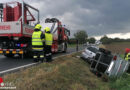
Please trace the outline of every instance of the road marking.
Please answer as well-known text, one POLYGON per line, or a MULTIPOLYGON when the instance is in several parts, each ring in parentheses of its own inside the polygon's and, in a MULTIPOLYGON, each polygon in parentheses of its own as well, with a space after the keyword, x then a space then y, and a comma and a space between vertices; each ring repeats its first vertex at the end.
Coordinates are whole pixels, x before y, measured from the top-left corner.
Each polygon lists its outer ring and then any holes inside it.
MULTIPOLYGON (((28 67, 38 64, 40 62, 36 63, 33 63, 21 66, 14 68, 6 70, 0 72, 0 75, 3 74, 13 71, 17 70, 28 67)), ((64 56, 70 55, 74 53, 77 53, 75 52, 73 52, 71 53, 59 56, 52 58, 54 59, 64 56)), ((79 51, 78 52, 79 52, 83 51, 81 50, 79 51)))
POLYGON ((0 74, 2 74, 12 71, 16 70, 27 67, 32 66, 38 64, 36 63, 33 63, 29 64, 21 66, 14 68, 3 71, 0 72, 0 74))

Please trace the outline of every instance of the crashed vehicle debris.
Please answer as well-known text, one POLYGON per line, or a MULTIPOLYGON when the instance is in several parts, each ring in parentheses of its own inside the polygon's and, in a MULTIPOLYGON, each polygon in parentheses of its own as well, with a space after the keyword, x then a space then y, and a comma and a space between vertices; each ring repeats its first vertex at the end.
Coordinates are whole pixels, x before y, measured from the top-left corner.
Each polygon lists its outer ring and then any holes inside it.
MULTIPOLYGON (((111 52, 111 51, 101 48, 99 48, 95 54, 95 55, 92 59, 91 57, 91 61, 90 70, 91 71, 95 74, 99 76, 102 76, 104 74, 110 77, 113 76, 111 77, 116 77, 120 76, 125 72, 127 71, 129 66, 129 62, 125 60, 118 55, 113 55, 111 52)), ((89 55, 93 56, 90 54, 88 54, 87 53, 85 54, 84 55, 85 56, 87 54, 87 56, 86 57, 90 57, 88 56, 89 55)), ((83 56, 83 54, 85 51, 84 51, 81 56, 83 56)), ((87 52, 90 52, 90 51, 87 50, 87 52)), ((90 60, 87 60, 89 61, 90 61, 90 60)), ((90 58, 87 58, 88 59, 90 58)))

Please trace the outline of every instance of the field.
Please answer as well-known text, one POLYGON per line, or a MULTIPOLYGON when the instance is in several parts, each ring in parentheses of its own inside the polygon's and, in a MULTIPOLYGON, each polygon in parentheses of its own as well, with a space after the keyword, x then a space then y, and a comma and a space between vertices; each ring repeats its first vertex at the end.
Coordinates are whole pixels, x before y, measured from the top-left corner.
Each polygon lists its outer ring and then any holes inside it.
MULTIPOLYGON (((117 43, 113 43, 104 45, 105 48, 111 51, 115 54, 116 53, 120 54, 124 54, 125 50, 125 48, 130 48, 130 42, 119 42, 117 43)), ((101 47, 102 47, 102 46, 101 45, 101 47)))

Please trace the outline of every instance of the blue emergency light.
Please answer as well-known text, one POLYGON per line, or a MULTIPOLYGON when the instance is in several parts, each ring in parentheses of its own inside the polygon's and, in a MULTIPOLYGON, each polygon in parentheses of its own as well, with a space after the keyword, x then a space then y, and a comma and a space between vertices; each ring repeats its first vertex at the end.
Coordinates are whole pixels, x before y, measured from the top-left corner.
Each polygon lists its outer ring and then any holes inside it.
POLYGON ((17 44, 18 47, 20 47, 20 44, 17 44))

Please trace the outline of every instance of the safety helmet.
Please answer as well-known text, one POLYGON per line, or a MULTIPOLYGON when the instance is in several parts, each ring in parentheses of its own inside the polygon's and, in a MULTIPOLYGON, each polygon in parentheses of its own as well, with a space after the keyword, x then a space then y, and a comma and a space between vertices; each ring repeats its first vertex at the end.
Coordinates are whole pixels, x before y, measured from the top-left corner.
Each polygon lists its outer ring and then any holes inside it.
POLYGON ((47 32, 51 30, 49 29, 51 28, 47 27, 44 29, 46 33, 47 32))
POLYGON ((42 26, 39 24, 38 23, 35 27, 35 29, 37 29, 41 30, 42 26))

